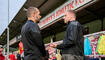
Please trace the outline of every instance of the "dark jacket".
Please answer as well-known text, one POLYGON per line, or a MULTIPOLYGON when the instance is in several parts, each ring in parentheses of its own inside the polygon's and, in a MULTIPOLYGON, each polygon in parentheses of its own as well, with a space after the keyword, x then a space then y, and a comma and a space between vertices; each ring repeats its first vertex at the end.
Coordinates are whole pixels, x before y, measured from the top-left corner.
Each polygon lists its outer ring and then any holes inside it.
POLYGON ((84 40, 83 35, 84 30, 82 25, 77 21, 71 21, 68 26, 66 32, 65 36, 64 37, 63 43, 59 45, 57 45, 57 48, 62 50, 62 54, 69 54, 76 55, 83 56, 84 49, 83 51, 84 47, 83 49, 84 45, 84 41, 82 40, 84 40))
POLYGON ((45 47, 41 36, 39 26, 37 24, 30 20, 28 20, 22 28, 21 32, 23 45, 24 49, 24 56, 25 54, 24 59, 27 60, 40 60, 43 55, 43 58, 46 54, 45 47))

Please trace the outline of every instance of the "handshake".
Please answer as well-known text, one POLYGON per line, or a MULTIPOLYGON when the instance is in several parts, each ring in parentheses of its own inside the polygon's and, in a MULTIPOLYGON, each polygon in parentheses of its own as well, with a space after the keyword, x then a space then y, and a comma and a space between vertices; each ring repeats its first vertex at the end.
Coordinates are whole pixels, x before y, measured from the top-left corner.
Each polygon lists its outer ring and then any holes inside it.
POLYGON ((50 42, 50 47, 56 48, 57 46, 57 44, 51 43, 50 42))

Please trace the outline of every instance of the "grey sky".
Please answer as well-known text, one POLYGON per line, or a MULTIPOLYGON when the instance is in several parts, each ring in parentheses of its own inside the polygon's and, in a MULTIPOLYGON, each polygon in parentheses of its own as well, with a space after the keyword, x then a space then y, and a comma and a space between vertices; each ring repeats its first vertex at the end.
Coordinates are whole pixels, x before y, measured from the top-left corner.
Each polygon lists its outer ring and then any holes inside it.
MULTIPOLYGON (((0 0, 0 35, 1 35, 8 25, 8 0, 0 0)), ((9 10, 10 14, 10 17, 9 22, 13 21, 12 20, 18 12, 25 2, 27 0, 9 0, 10 4, 10 8, 9 6, 10 12, 9 10)))

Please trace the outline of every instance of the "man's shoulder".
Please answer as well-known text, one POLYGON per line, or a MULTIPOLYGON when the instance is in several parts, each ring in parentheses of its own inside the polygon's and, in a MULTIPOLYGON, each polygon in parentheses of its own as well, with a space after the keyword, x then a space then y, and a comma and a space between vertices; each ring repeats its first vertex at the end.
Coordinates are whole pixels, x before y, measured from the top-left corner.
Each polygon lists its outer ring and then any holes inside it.
POLYGON ((23 28, 29 28, 35 25, 34 23, 30 22, 26 22, 23 26, 23 28))
POLYGON ((78 27, 84 27, 77 21, 73 21, 73 22, 69 24, 69 26, 76 27, 80 28, 78 27))

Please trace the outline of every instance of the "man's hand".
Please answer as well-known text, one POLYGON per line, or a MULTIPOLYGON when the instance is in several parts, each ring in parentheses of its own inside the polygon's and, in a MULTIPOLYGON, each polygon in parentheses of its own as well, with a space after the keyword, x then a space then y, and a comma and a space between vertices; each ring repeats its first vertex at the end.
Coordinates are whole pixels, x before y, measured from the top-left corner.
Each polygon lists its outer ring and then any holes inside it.
POLYGON ((56 44, 52 43, 49 45, 54 48, 58 47, 57 46, 56 44))

